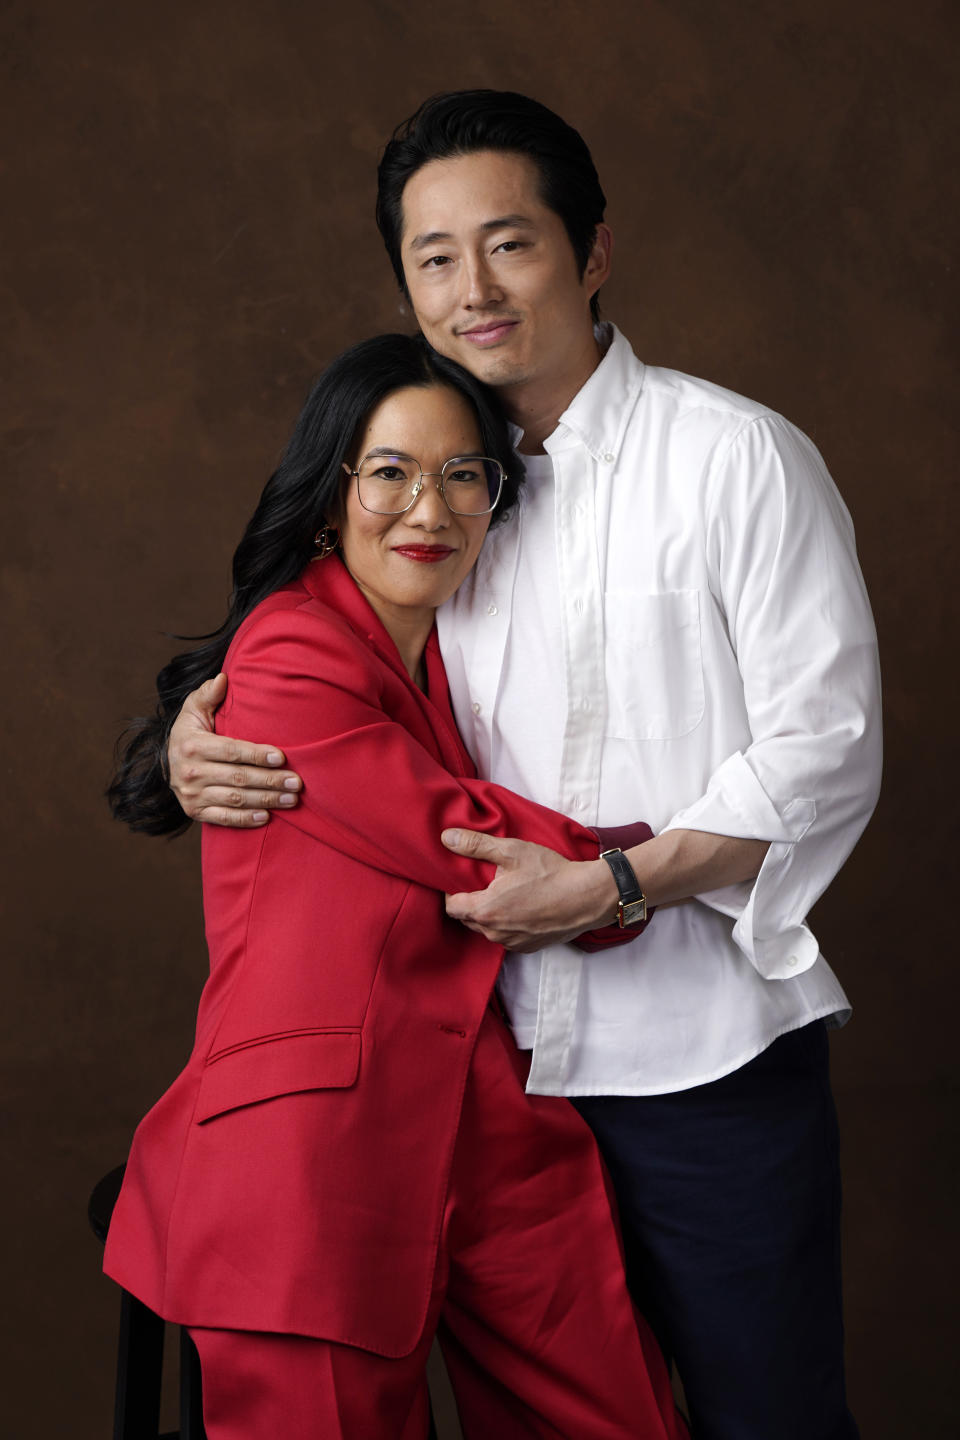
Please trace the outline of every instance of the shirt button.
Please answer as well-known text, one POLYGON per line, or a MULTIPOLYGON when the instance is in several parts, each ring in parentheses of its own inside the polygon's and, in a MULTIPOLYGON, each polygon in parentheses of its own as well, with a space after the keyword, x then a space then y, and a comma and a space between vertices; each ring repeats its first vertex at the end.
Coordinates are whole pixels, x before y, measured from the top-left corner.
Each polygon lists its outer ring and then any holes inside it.
POLYGON ((585 712, 589 712, 591 709, 591 700, 587 697, 583 697, 580 702, 580 708, 585 712))
POLYGON ((578 615, 582 615, 584 610, 584 601, 579 597, 574 600, 574 609, 578 615))
POLYGON ((601 458, 608 464, 613 463, 615 456, 612 452, 605 452, 601 458))
POLYGON ((494 604, 490 604, 487 611, 488 615, 493 616, 498 615, 498 607, 494 604))
POLYGON ((789 955, 786 960, 786 964, 790 967, 796 967, 799 962, 797 955, 789 955))
POLYGON ((473 702, 472 707, 473 713, 480 715, 482 708, 480 702, 473 702))
POLYGON ((574 801, 574 808, 579 811, 583 810, 585 807, 585 802, 582 797, 577 797, 574 801))

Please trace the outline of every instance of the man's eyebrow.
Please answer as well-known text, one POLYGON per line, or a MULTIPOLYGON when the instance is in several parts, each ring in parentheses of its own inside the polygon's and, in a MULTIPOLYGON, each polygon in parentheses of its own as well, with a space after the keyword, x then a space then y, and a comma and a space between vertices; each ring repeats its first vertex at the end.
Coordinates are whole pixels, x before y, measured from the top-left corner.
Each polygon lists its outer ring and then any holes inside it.
MULTIPOLYGON (((508 214, 483 222, 478 229, 484 234, 504 228, 514 228, 531 229, 535 228, 534 222, 528 217, 518 214, 508 214)), ((418 251, 436 244, 449 241, 454 238, 450 232, 430 231, 414 237, 409 246, 410 250, 418 251)))

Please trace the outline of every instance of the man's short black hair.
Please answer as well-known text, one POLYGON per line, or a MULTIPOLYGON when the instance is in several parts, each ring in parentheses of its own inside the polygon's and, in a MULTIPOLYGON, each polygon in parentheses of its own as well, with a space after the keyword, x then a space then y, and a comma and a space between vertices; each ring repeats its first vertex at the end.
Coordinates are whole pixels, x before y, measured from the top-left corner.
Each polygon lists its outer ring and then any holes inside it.
MULTIPOLYGON (((397 128, 386 147, 378 169, 377 221, 400 287, 407 293, 401 255, 402 195, 406 183, 424 165, 433 160, 461 156, 485 150, 512 152, 529 158, 538 169, 541 200, 562 219, 573 249, 579 273, 582 277, 595 239, 597 225, 603 220, 606 201, 589 149, 578 132, 541 103, 516 92, 481 89, 443 93, 431 97, 397 128)), ((590 302, 595 320, 600 313, 596 294, 590 302)))

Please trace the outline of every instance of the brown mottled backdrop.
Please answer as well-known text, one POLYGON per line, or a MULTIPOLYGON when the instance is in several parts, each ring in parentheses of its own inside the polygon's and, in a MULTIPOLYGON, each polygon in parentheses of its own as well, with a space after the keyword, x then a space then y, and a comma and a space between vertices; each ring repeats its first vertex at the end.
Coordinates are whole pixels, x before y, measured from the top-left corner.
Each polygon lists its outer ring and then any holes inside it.
POLYGON ((170 645, 163 632, 203 630, 223 615, 230 553, 312 376, 345 341, 405 324, 372 220, 375 160, 389 129, 432 90, 478 85, 524 89, 559 110, 589 138, 609 197, 618 266, 602 301, 647 360, 700 374, 776 406, 815 437, 853 513, 885 659, 888 767, 883 801, 866 837, 814 917, 817 933, 855 1001, 855 1020, 833 1045, 845 1153, 850 1386, 866 1440, 951 1436, 954 1292, 944 1278, 955 1232, 945 1141, 956 1035, 954 806, 949 800, 958 697, 949 621, 958 549, 950 423, 949 202, 960 166, 950 139, 957 50, 947 0, 604 0, 299 3, 220 0, 158 4, 10 0, 0 18, 0 102, 4 113, 0 346, 5 384, 2 541, 5 831, 2 1014, 5 1140, 2 1167, 4 1435, 89 1440, 109 1434, 116 1300, 84 1216, 89 1186, 124 1156, 134 1124, 185 1061, 204 965, 195 835, 170 844, 134 838, 112 823, 101 798, 117 730, 143 704, 170 645))

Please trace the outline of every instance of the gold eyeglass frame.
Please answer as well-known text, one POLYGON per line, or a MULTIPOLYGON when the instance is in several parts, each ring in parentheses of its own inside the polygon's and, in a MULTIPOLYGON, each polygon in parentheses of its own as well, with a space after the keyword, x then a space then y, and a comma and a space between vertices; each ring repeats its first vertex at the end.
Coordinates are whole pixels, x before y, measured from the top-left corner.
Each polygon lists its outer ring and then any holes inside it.
POLYGON ((444 463, 441 472, 424 472, 420 463, 411 456, 398 455, 394 458, 404 458, 417 465, 419 478, 413 482, 411 499, 403 509, 395 511, 379 511, 364 504, 360 491, 360 469, 367 459, 390 459, 387 455, 367 455, 362 458, 356 469, 352 469, 343 461, 343 468, 350 477, 357 479, 357 490, 359 503, 368 513, 395 516, 405 514, 414 507, 423 491, 425 478, 434 478, 437 482, 437 488, 451 514, 464 518, 479 518, 494 511, 502 495, 506 472, 501 462, 490 456, 470 455, 455 456, 444 463), (444 489, 443 477, 448 467, 466 460, 484 461, 497 467, 499 482, 497 492, 492 504, 482 511, 474 512, 459 512, 451 506, 444 489))

